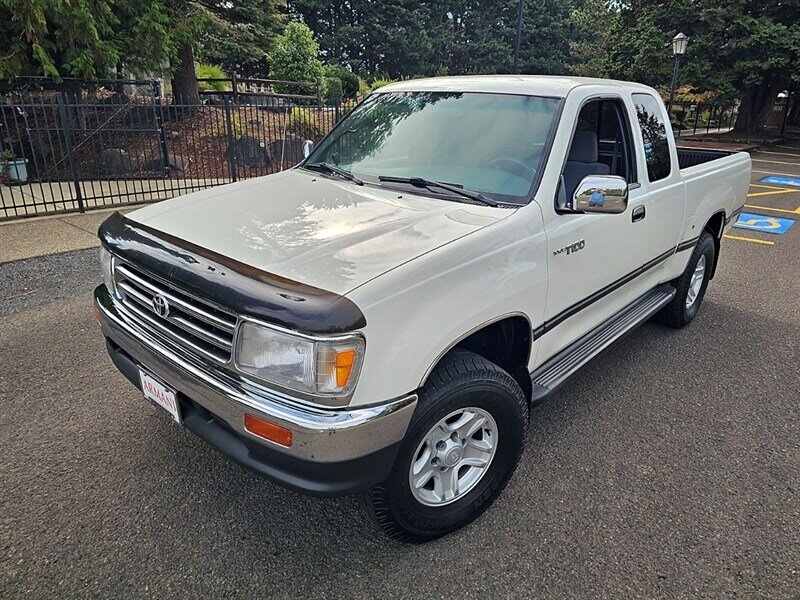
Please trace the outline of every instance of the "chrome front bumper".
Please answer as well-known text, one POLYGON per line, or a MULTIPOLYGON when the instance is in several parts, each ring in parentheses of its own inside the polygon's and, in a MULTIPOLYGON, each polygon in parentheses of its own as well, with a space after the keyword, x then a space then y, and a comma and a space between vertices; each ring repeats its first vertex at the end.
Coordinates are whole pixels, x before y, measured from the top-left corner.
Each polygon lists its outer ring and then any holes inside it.
MULTIPOLYGON (((323 409, 303 404, 215 365, 205 364, 175 346, 169 341, 141 328, 110 295, 102 284, 95 291, 94 300, 103 335, 129 358, 173 387, 188 401, 199 405, 227 427, 247 447, 261 446, 283 463, 283 459, 272 451, 306 462, 334 465, 363 458, 395 445, 403 438, 418 399, 415 394, 379 404, 349 409, 323 409), (244 427, 245 412, 290 429, 293 433, 292 447, 284 447, 249 433, 244 427)), ((213 436, 200 435, 214 444, 213 436)))

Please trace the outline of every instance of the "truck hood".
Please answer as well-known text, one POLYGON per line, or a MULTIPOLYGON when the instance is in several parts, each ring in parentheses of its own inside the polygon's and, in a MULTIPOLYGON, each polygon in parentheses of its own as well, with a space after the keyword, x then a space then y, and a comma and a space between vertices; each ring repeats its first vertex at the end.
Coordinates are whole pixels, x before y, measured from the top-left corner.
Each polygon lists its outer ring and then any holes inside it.
POLYGON ((512 210, 465 204, 370 186, 361 186, 294 169, 280 173, 205 190, 149 206, 127 214, 126 218, 270 273, 343 295, 395 267, 509 216, 512 210))

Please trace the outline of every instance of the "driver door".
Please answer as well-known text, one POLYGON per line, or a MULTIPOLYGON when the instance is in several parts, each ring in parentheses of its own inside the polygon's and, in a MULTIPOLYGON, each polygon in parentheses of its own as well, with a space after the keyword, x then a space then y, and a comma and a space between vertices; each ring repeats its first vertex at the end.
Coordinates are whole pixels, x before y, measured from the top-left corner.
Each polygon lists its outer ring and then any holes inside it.
POLYGON ((587 333, 647 291, 644 287, 646 283, 633 275, 642 264, 639 248, 639 229, 632 214, 642 203, 642 194, 637 181, 630 126, 622 97, 605 97, 587 100, 580 110, 562 173, 561 200, 573 191, 583 177, 589 175, 616 175, 624 177, 629 185, 628 207, 621 214, 560 214, 555 202, 546 225, 549 281, 544 324, 537 359, 539 365, 587 333))

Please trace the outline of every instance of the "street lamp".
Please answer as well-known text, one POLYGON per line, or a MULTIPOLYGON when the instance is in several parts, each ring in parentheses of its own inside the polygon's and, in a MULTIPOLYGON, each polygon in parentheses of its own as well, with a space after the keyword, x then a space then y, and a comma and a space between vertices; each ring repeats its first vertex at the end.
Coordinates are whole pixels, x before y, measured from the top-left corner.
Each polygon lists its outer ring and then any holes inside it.
POLYGON ((674 70, 671 87, 669 102, 667 107, 669 116, 674 98, 677 83, 680 61, 685 52, 689 39, 684 33, 680 33, 672 39, 673 54, 675 59, 674 70))
POLYGON ((520 49, 522 28, 523 10, 524 0, 519 0, 516 27, 516 36, 513 65, 513 71, 516 75, 518 72, 518 65, 520 49))

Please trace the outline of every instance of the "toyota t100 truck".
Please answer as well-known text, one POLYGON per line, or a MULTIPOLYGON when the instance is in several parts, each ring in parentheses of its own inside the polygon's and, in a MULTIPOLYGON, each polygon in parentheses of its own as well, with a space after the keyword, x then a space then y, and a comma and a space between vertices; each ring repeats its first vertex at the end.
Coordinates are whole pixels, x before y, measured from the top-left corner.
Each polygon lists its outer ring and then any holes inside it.
POLYGON ((720 259, 720 238, 741 210, 748 190, 751 164, 748 154, 676 148, 664 105, 653 88, 619 81, 535 76, 469 76, 406 81, 379 88, 343 119, 295 168, 153 204, 130 213, 111 216, 100 228, 103 282, 93 298, 109 354, 120 371, 169 416, 245 467, 298 491, 324 496, 365 491, 375 519, 390 536, 412 543, 434 539, 469 523, 492 503, 510 479, 525 445, 531 403, 541 400, 606 347, 648 318, 679 329, 695 318, 720 259))

